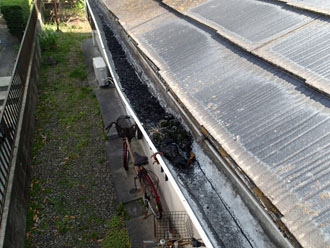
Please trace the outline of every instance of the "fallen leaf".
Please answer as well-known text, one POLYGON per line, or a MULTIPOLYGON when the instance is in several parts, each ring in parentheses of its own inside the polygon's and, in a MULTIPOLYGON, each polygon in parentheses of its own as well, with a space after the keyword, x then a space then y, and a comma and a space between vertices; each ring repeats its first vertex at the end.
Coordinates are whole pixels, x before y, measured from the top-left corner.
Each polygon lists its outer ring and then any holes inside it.
POLYGON ((45 143, 46 143, 47 139, 47 136, 45 135, 41 135, 42 139, 42 142, 45 143))

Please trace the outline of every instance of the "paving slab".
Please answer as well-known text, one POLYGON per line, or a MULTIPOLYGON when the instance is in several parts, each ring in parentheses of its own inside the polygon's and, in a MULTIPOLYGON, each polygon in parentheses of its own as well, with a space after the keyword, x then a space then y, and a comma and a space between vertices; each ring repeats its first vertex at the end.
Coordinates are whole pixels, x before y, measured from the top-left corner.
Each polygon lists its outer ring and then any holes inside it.
POLYGON ((15 62, 18 51, 17 47, 18 47, 19 43, 18 39, 9 33, 2 16, 0 14, 0 77, 3 76, 7 76, 11 75, 14 63, 15 62))
MULTIPOLYGON (((142 198, 141 190, 139 190, 135 193, 131 194, 129 190, 135 187, 134 178, 136 175, 132 164, 129 165, 129 169, 127 172, 122 165, 122 139, 116 136, 115 132, 111 132, 111 138, 108 139, 106 143, 106 153, 112 173, 114 184, 117 194, 118 200, 124 204, 130 218, 126 222, 132 246, 135 248, 148 248, 143 242, 145 240, 153 240, 153 217, 151 216, 145 218, 145 210, 140 203, 142 198)), ((115 120, 121 115, 126 114, 121 101, 115 89, 98 87, 92 64, 92 58, 100 56, 99 52, 93 44, 92 39, 88 39, 83 42, 83 52, 86 64, 88 64, 88 81, 96 95, 101 111, 103 122, 105 126, 115 120)), ((133 140, 132 149, 141 154, 143 149, 135 142, 133 140)))
POLYGON ((8 87, 11 79, 11 76, 3 76, 5 77, 0 77, 0 87, 8 87))
POLYGON ((7 91, 0 91, 0 101, 4 101, 8 93, 7 91))

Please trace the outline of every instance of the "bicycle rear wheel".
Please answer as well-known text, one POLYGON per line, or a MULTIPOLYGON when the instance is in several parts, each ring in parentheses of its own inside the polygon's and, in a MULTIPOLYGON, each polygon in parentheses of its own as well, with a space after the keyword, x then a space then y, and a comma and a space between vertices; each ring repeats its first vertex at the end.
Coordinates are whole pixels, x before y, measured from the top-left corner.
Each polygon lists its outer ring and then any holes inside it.
POLYGON ((152 213, 157 219, 161 219, 163 210, 160 200, 160 198, 152 180, 149 176, 147 171, 145 170, 142 177, 143 188, 146 207, 150 209, 152 213))
POLYGON ((129 159, 129 155, 128 146, 125 140, 123 142, 123 166, 125 170, 128 170, 129 159))

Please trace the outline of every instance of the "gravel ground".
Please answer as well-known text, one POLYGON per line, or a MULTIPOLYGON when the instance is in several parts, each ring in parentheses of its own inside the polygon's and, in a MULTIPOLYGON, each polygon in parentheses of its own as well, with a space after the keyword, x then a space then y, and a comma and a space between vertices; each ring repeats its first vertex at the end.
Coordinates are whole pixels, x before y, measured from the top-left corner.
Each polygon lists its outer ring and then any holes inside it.
MULTIPOLYGON (((42 64, 41 70, 36 118, 36 129, 34 143, 34 151, 31 169, 32 174, 29 206, 27 220, 26 247, 100 247, 109 227, 109 220, 116 212, 115 208, 118 204, 109 167, 106 162, 104 133, 99 108, 94 94, 88 84, 86 66, 80 62, 83 61, 81 46, 81 41, 89 36, 89 26, 85 20, 70 26, 62 27, 59 36, 58 46, 52 54, 52 60, 57 62, 50 65, 42 64)), ((42 56, 46 57, 51 53, 45 50, 42 56)))

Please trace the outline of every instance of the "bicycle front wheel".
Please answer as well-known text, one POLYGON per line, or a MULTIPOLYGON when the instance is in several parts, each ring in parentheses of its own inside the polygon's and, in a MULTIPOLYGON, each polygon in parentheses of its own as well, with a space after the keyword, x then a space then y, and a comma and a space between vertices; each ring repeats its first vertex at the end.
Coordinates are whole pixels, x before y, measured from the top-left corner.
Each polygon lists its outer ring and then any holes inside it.
POLYGON ((162 213, 163 211, 159 196, 153 182, 149 176, 147 172, 145 172, 142 177, 143 185, 145 202, 146 206, 158 220, 162 218, 162 213))

